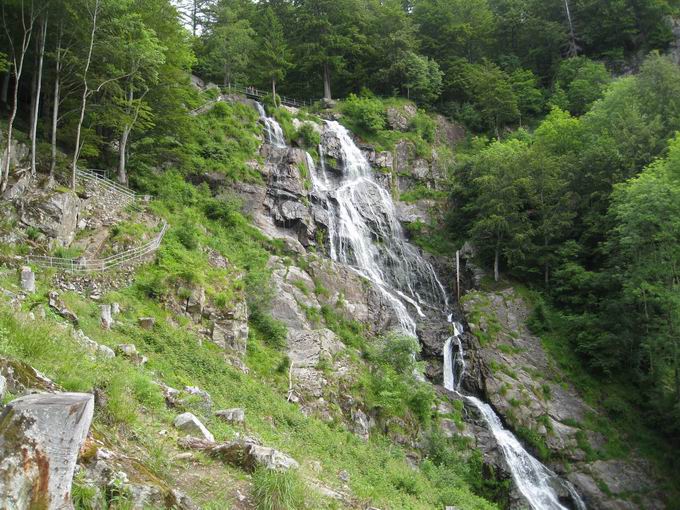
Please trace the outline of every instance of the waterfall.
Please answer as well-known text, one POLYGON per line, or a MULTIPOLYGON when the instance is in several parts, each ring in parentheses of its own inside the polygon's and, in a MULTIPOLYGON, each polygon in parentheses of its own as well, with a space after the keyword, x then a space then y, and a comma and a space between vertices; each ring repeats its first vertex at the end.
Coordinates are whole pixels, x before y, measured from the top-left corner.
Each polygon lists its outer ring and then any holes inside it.
MULTIPOLYGON (((344 264, 372 282, 392 308, 403 332, 416 337, 416 323, 405 303, 409 304, 419 316, 425 317, 424 309, 430 309, 440 313, 448 313, 449 305, 446 293, 433 268, 405 238, 390 194, 373 179, 370 165, 345 128, 335 121, 327 121, 324 129, 339 140, 341 175, 330 175, 326 164, 324 146, 319 146, 320 165, 318 169, 311 155, 307 152, 306 161, 312 183, 312 198, 324 206, 328 214, 328 233, 330 258, 344 264)), ((512 433, 504 428, 499 418, 489 405, 472 396, 464 398, 477 408, 494 436, 506 459, 514 481, 533 510, 567 510, 560 501, 553 486, 561 486, 568 491, 578 510, 585 510, 585 505, 571 484, 560 478, 526 451, 512 433)), ((453 321, 453 314, 448 314, 448 321, 453 327, 453 335, 447 339, 444 348, 444 385, 449 390, 458 392, 466 367, 462 341, 463 325, 453 321)), ((267 117, 262 107, 258 102, 258 110, 266 129, 268 143, 278 147, 286 147, 281 128, 275 120, 267 117)))
MULTIPOLYGON (((511 472, 513 479, 519 490, 534 510, 568 510, 560 501, 554 487, 560 486, 567 490, 578 510, 586 510, 585 504, 576 491, 572 484, 560 478, 556 474, 527 452, 513 434, 504 428, 499 417, 490 406, 473 396, 464 396, 465 399, 477 408, 502 451, 511 472)), ((460 338, 462 334, 462 326, 459 330, 458 324, 454 324, 454 335, 448 339, 444 347, 444 385, 447 390, 458 392, 464 369, 463 347, 460 338), (462 367, 456 379, 456 355, 462 367), (453 354, 453 343, 457 340, 458 352, 453 354)))
POLYGON ((255 102, 261 120, 265 127, 266 138, 265 141, 270 144, 278 148, 285 148, 286 144, 282 129, 279 123, 274 119, 267 116, 264 108, 260 102, 255 102))
POLYGON ((411 305, 419 317, 425 317, 424 307, 445 311, 448 304, 446 293, 433 268, 406 239, 389 192, 373 179, 370 165, 345 128, 336 121, 327 121, 324 129, 339 141, 341 175, 337 178, 329 177, 326 166, 323 147, 320 147, 321 166, 320 173, 312 177, 313 193, 325 197, 329 218, 330 255, 332 259, 347 265, 372 282, 392 307, 403 331, 414 337, 416 333, 416 323, 405 303, 411 305))

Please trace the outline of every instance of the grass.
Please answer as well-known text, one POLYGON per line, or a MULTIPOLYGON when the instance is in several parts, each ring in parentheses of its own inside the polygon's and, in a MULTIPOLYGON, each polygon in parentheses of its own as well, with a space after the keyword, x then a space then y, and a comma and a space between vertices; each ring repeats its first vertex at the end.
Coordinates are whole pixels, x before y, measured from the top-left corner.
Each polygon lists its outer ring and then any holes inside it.
POLYGON ((261 469, 256 470, 252 477, 253 485, 253 489, 252 494, 256 510, 302 510, 309 507, 305 504, 305 488, 298 471, 290 471, 284 472, 265 469, 261 469))

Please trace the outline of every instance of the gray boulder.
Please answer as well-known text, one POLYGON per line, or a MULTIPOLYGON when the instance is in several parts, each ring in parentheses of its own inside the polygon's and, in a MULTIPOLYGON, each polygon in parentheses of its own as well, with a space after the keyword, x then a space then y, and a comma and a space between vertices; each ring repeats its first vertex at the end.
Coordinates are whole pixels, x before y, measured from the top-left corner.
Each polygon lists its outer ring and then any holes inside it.
POLYGON ((32 508, 58 509, 71 507, 71 484, 79 451, 89 429, 94 409, 94 399, 92 395, 79 393, 30 394, 15 400, 6 406, 0 418, 0 500, 3 508, 27 509, 32 508))
POLYGON ((228 422, 236 424, 236 423, 241 424, 245 422, 245 410, 242 408, 234 408, 230 409, 222 410, 216 412, 215 415, 220 418, 228 422))
POLYGON ((74 240, 77 227, 80 207, 80 200, 73 192, 37 191, 22 199, 21 208, 21 220, 25 225, 34 227, 41 231, 49 237, 57 240, 60 245, 67 246, 74 240))
POLYGON ((7 389, 7 381, 5 377, 1 375, 0 376, 0 399, 1 401, 4 397, 5 393, 7 389))
POLYGON ((111 329, 113 323, 112 310, 111 305, 105 304, 100 306, 100 322, 103 329, 107 330, 111 329))
POLYGON ((191 438, 184 438, 179 441, 180 446, 203 451, 212 457, 219 459, 229 464, 237 466, 250 473, 259 467, 272 470, 278 470, 282 471, 299 468, 299 463, 291 457, 273 448, 260 445, 249 439, 239 439, 225 443, 215 444, 208 441, 191 438))
POLYGON ((191 413, 187 412, 177 416, 174 421, 173 425, 178 429, 192 436, 197 437, 214 443, 214 437, 196 416, 191 413))

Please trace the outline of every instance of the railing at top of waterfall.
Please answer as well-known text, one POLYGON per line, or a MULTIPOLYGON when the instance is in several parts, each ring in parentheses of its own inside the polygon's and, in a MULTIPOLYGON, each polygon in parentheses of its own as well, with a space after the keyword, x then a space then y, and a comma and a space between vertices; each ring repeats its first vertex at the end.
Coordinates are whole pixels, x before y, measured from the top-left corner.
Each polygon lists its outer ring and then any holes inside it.
POLYGON ((168 228, 167 222, 163 221, 161 230, 156 237, 144 245, 101 259, 97 259, 89 260, 80 258, 74 259, 70 259, 47 256, 29 255, 25 256, 25 263, 37 265, 43 267, 54 268, 79 273, 84 273, 108 270, 126 263, 140 258, 155 252, 159 247, 168 228))
MULTIPOLYGON (((250 98, 259 100, 271 94, 271 92, 257 89, 253 87, 247 87, 233 84, 222 89, 228 93, 233 92, 241 93, 250 98)), ((302 100, 291 98, 284 96, 279 96, 282 105, 299 108, 313 105, 314 100, 302 100)))
POLYGON ((95 182, 111 191, 113 191, 122 195, 131 200, 137 200, 142 198, 146 198, 146 196, 139 195, 126 186, 115 181, 107 177, 108 173, 104 170, 92 169, 85 169, 77 168, 77 176, 82 179, 95 182))

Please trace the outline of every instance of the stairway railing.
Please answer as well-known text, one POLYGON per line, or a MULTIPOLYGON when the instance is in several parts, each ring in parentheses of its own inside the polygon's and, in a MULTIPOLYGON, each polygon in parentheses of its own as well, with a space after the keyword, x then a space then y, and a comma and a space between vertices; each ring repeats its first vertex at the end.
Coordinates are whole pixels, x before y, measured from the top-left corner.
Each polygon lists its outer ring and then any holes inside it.
POLYGON ((91 169, 78 169, 77 171, 77 176, 82 179, 88 181, 95 182, 109 190, 120 194, 131 200, 136 200, 140 197, 136 193, 127 187, 99 174, 104 172, 91 169))
POLYGON ((167 222, 163 221, 162 228, 155 238, 142 246, 138 247, 101 259, 94 259, 90 260, 79 258, 73 259, 45 256, 29 255, 25 256, 25 263, 36 265, 41 267, 54 268, 79 273, 85 273, 99 271, 105 271, 137 259, 141 258, 154 252, 158 249, 168 228, 167 222))

